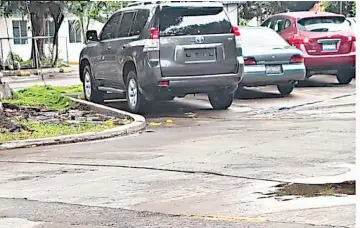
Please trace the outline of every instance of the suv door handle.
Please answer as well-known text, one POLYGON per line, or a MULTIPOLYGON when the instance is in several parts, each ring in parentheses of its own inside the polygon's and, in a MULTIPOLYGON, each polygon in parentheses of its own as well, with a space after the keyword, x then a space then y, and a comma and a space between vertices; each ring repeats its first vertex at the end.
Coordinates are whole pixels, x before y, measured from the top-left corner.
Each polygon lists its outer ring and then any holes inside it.
POLYGON ((127 45, 123 45, 122 48, 123 49, 127 48, 128 47, 130 46, 126 44, 127 45))
POLYGON ((111 46, 109 46, 111 45, 107 46, 107 50, 111 50, 111 46))

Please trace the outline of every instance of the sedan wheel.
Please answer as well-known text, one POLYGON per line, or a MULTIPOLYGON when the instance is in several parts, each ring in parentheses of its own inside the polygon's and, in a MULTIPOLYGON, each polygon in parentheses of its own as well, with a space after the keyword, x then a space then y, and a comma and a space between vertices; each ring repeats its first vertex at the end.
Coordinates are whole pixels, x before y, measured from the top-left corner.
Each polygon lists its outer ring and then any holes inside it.
POLYGON ((281 95, 287 95, 291 94, 294 88, 294 85, 292 84, 285 84, 283 85, 277 85, 277 87, 281 95))

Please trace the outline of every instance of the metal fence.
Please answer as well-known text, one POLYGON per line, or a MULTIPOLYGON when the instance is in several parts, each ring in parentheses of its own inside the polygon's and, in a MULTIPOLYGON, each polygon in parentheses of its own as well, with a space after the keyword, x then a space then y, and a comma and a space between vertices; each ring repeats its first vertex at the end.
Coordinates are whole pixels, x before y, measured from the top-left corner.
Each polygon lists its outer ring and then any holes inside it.
MULTIPOLYGON (((53 44, 53 37, 49 36, 40 36, 36 37, 0 37, 0 69, 3 70, 7 69, 28 68, 33 68, 37 69, 46 68, 52 63, 50 62, 54 60, 56 49, 53 44), (37 63, 34 67, 31 60, 32 47, 35 52, 35 54, 39 58, 39 50, 43 52, 43 57, 39 65, 37 63), (38 47, 38 43, 43 43, 42 47, 38 47), (34 48, 32 45, 34 42, 34 48)), ((68 37, 58 37, 58 58, 60 62, 69 63, 68 37)))

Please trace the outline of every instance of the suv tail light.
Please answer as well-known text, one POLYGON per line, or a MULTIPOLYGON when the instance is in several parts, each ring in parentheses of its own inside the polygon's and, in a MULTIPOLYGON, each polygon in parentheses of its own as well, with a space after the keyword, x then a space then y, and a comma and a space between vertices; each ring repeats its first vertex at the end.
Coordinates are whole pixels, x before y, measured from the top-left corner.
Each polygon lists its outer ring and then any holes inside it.
POLYGON ((236 47, 237 48, 241 48, 241 41, 240 34, 240 30, 238 26, 232 26, 232 31, 235 37, 236 47))
POLYGON ((301 55, 293 55, 290 59, 290 63, 304 63, 304 57, 301 55))
POLYGON ((306 37, 304 37, 298 34, 295 34, 290 37, 288 39, 289 44, 293 45, 298 44, 305 44, 309 43, 309 39, 306 37))
POLYGON ((257 63, 255 59, 253 58, 244 58, 244 64, 247 65, 256 65, 257 63))
POLYGON ((354 36, 348 36, 348 40, 349 42, 354 41, 352 42, 356 41, 356 37, 354 36))
POLYGON ((145 52, 154 51, 159 51, 159 45, 160 47, 159 38, 159 28, 155 27, 154 27, 150 29, 150 38, 146 40, 145 39, 144 47, 143 51, 145 52))
POLYGON ((159 28, 154 27, 150 29, 150 39, 159 39, 159 28))

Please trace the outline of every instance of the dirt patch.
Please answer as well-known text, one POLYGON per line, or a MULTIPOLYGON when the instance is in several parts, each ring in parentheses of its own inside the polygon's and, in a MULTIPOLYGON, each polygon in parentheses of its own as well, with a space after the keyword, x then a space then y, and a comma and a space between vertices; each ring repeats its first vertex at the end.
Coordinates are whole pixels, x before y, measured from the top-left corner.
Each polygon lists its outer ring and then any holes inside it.
POLYGON ((347 181, 345 182, 338 183, 316 184, 301 184, 297 183, 291 184, 283 184, 275 186, 280 189, 275 192, 270 195, 281 196, 297 196, 310 197, 323 196, 346 195, 355 195, 356 190, 355 189, 356 181, 347 181))

